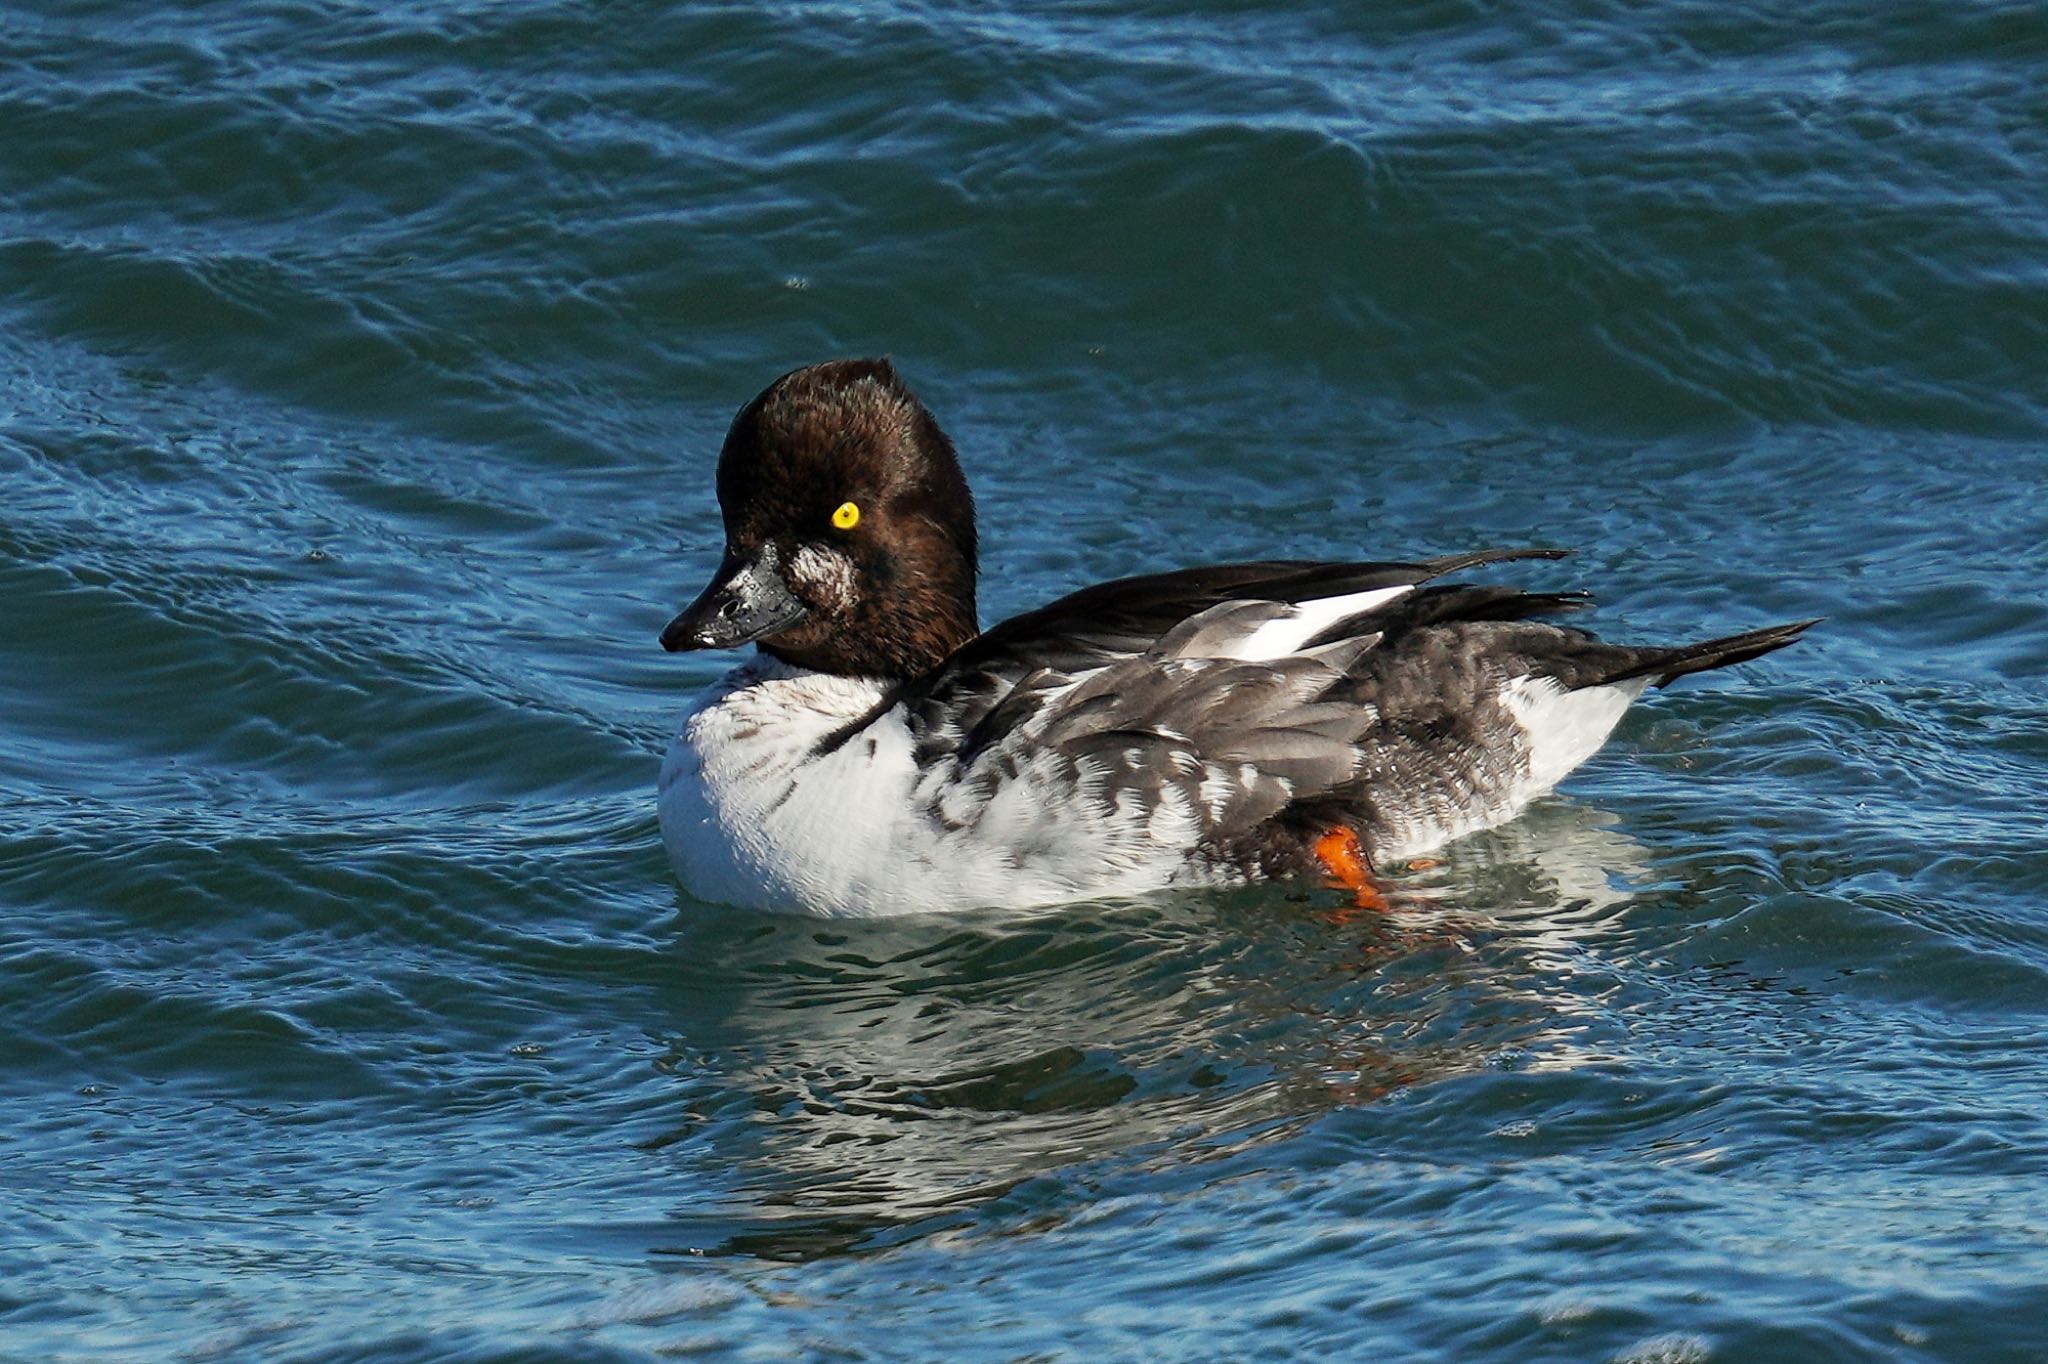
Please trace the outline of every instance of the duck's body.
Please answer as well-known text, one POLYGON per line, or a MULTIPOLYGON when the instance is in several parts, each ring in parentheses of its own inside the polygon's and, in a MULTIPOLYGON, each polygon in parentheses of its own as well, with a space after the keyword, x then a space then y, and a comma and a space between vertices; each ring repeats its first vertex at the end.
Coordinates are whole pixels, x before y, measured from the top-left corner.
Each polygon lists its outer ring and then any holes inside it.
POLYGON ((1579 597, 1433 581, 1461 569, 1559 551, 1491 551, 1412 564, 1259 563, 1215 566, 1097 585, 978 634, 973 627, 973 510, 949 444, 885 362, 847 360, 788 374, 740 413, 720 463, 729 550, 719 578, 663 635, 671 649, 760 641, 763 653, 707 690, 687 716, 660 775, 663 840, 687 890, 705 900, 844 918, 982 906, 1024 906, 1267 877, 1342 873, 1355 863, 1406 857, 1508 819, 1598 749, 1631 701, 1650 685, 1788 644, 1807 622, 1681 648, 1622 648, 1535 618, 1578 607, 1579 597))

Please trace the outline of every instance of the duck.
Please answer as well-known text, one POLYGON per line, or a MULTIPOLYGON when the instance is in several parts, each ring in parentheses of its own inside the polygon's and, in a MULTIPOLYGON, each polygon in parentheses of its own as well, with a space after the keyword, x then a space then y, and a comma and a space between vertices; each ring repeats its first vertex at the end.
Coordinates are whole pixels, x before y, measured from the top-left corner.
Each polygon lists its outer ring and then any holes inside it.
POLYGON ((975 504, 952 441, 887 358, 846 358, 809 365, 779 376, 733 418, 715 469, 724 554, 708 586, 660 632, 667 651, 754 649, 693 701, 670 744, 657 781, 661 838, 684 891, 703 902, 835 919, 974 909, 1034 909, 1183 888, 1297 880, 1345 889, 1373 904, 1386 869, 1513 818, 1602 747, 1627 708, 1650 687, 1760 657, 1795 642, 1816 620, 1790 622, 1677 647, 1614 645, 1554 618, 1587 606, 1587 594, 1452 580, 1491 565, 1562 557, 1560 548, 1487 548, 1411 562, 1274 559, 1195 566, 1098 583, 982 630, 975 504))

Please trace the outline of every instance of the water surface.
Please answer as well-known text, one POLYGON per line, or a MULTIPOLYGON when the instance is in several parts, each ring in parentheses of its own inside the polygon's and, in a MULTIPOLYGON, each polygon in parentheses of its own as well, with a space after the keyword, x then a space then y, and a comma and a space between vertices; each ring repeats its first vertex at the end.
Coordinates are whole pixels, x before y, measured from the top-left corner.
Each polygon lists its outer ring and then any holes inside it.
POLYGON ((2048 1000, 2048 510, 2048 21, 2030 4, 1727 4, 691 5, 503 0, 473 5, 24 6, 0 13, 0 1132, 0 1357, 27 1359, 529 1360, 782 1359, 2036 1360, 2048 1351, 2048 1063, 2037 1043, 2048 1000), (859 353, 891 353, 957 439, 982 504, 989 620, 1106 576, 1241 555, 1400 557, 1522 542, 1578 546, 1578 558, 1503 576, 1599 592, 1603 632, 1669 641, 1820 614, 1829 622, 1798 649, 1654 696, 1558 798, 1397 881, 1384 918, 1300 887, 846 926, 733 914, 683 896, 658 851, 651 785, 667 732, 721 659, 662 656, 653 636, 717 559, 711 461, 732 410, 786 367, 859 353))

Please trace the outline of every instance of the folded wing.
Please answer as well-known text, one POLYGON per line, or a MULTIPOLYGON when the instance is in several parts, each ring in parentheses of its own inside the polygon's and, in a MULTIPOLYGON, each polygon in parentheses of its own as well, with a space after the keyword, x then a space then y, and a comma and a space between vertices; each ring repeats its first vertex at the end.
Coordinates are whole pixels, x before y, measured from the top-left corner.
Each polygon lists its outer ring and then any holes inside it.
MULTIPOLYGON (((1374 856, 1402 856, 1509 818, 1598 748, 1628 705, 1647 685, 1783 647, 1810 621, 1677 649, 1620 647, 1542 618, 1582 607, 1581 593, 1533 593, 1496 585, 1436 585, 1432 580, 1462 569, 1516 559, 1561 557, 1558 550, 1493 550, 1409 564, 1252 563, 1211 567, 1101 584, 995 627, 896 698, 906 712, 935 819, 963 828, 997 807, 1011 832, 1033 820, 1026 799, 1080 805, 1080 813, 1212 862, 1270 875, 1314 871, 1308 849, 1332 827, 1356 830, 1374 856)), ((1048 840, 1062 822, 1045 818, 1048 840)))

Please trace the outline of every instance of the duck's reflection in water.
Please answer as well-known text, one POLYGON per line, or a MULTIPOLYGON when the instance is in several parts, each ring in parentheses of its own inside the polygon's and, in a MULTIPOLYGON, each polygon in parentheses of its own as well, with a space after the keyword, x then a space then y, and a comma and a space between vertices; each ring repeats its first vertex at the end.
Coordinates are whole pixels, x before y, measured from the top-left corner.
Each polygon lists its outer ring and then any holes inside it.
POLYGON ((1610 829, 1609 816, 1552 801, 1510 827, 1457 844, 1434 866, 1392 878, 1388 913, 1361 916, 1338 893, 1256 890, 1081 906, 1028 918, 973 915, 841 924, 734 916, 690 922, 679 941, 678 1016, 663 1032, 683 1112, 648 1148, 688 1180, 667 1250, 810 1257, 892 1239, 889 1232, 948 1219, 1030 1181, 1114 1161, 1123 1169, 1179 1165, 1227 1155, 1293 1131, 1331 1109, 1494 1064, 1573 1066, 1584 995, 1568 984, 1646 865, 1643 849, 1610 829))

